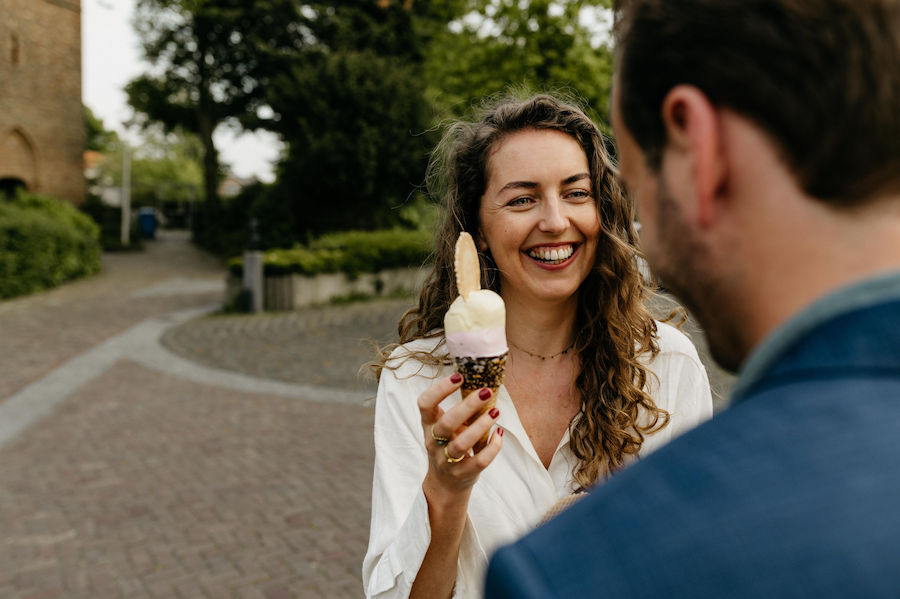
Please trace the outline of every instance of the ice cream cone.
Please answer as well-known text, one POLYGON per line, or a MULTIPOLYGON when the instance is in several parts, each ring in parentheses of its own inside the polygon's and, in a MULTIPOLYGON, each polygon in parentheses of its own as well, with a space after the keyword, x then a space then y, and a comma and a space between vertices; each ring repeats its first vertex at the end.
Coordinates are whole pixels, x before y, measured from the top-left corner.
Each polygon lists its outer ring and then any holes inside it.
MULTIPOLYGON (((505 334, 505 306, 501 297, 493 291, 480 288, 481 273, 477 252, 472 237, 463 231, 457 241, 454 267, 459 295, 452 303, 444 319, 445 337, 449 351, 455 362, 458 372, 463 376, 462 397, 486 387, 492 390, 492 394, 466 424, 471 424, 482 414, 494 407, 499 389, 502 384, 508 349, 505 334)), ((490 436, 489 431, 475 446, 475 451, 482 449, 487 443, 490 436)))

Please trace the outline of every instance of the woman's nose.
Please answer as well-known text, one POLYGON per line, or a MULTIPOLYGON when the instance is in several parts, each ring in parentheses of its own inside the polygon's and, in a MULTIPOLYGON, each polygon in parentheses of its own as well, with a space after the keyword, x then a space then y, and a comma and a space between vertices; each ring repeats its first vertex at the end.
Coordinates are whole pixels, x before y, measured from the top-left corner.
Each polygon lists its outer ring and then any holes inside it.
POLYGON ((559 232, 565 230, 568 225, 568 219, 564 212, 564 208, 559 198, 555 197, 548 197, 544 203, 539 229, 545 232, 559 232))

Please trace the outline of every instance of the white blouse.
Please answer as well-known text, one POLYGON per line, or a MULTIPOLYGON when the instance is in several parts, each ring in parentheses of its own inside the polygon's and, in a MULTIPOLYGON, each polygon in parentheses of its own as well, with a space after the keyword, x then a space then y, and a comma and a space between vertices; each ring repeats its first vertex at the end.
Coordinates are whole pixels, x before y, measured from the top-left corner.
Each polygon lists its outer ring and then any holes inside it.
MULTIPOLYGON (((438 377, 451 375, 453 367, 426 366, 411 358, 394 370, 383 370, 377 394, 374 431, 375 457, 370 538, 361 573, 367 599, 407 598, 431 540, 426 498, 421 487, 429 465, 417 399, 438 377)), ((515 540, 536 526, 549 509, 560 499, 572 493, 577 487, 572 474, 577 462, 568 445, 568 431, 561 440, 548 469, 543 466, 526 433, 506 388, 501 386, 496 403, 500 413, 496 424, 505 428, 501 452, 481 474, 470 495, 467 520, 460 548, 454 598, 473 598, 481 595, 484 574, 491 553, 500 546, 515 540)), ((669 425, 645 439, 638 456, 643 456, 711 416, 712 404, 707 375, 693 345, 682 332, 664 323, 657 323, 660 353, 647 364, 656 377, 650 376, 649 390, 657 406, 670 413, 669 425)), ((434 338, 415 340, 394 351, 393 359, 410 351, 431 351, 439 340, 434 338)), ((441 404, 445 411, 462 400, 458 390, 441 404)))

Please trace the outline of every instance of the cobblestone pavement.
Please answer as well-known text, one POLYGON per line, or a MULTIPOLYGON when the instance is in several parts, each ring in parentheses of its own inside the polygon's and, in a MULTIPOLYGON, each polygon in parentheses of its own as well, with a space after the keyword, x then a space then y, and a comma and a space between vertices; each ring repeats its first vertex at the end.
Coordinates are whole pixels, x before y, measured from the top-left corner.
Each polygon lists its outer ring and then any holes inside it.
POLYGON ((141 331, 140 322, 221 300, 225 272, 220 263, 191 248, 184 235, 169 235, 147 245, 147 252, 104 256, 105 273, 41 294, 0 303, 0 413, 45 387, 61 395, 49 414, 33 414, 36 421, 0 446, 0 597, 14 599, 154 597, 217 598, 360 597, 360 566, 368 533, 372 456, 372 410, 361 402, 336 404, 223 388, 229 378, 202 384, 107 354, 141 331), (104 359, 85 362, 98 373, 79 372, 84 356, 98 356, 104 359), (59 373, 72 374, 72 388, 60 389, 59 373))
POLYGON ((368 534, 371 469, 371 409, 233 392, 189 383, 123 361, 74 394, 57 411, 4 450, 0 459, 0 519, 4 533, 0 545, 0 598, 134 597, 175 598, 303 598, 360 597, 361 591, 359 568, 368 534))
POLYGON ((5 398, 31 381, 49 372, 67 360, 145 318, 204 303, 221 301, 224 272, 218 261, 190 247, 185 234, 172 232, 163 240, 148 243, 145 252, 110 254, 103 255, 103 273, 39 294, 0 302, 0 398, 5 398), (176 293, 192 281, 191 293, 176 293))
POLYGON ((207 365, 272 379, 360 391, 374 396, 375 382, 365 369, 361 373, 359 367, 375 357, 375 345, 384 345, 396 339, 398 318, 413 304, 409 299, 395 299, 298 310, 293 312, 247 316, 229 315, 215 315, 191 321, 169 330, 161 339, 164 345, 177 354, 207 365))

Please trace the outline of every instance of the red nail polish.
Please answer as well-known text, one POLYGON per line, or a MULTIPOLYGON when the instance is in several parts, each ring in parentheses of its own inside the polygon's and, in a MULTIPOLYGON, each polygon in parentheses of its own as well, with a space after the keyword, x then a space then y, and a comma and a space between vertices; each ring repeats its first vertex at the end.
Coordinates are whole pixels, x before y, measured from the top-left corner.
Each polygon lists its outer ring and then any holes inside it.
POLYGON ((490 417, 496 419, 499 415, 499 410, 495 407, 490 410, 489 413, 490 417))
POLYGON ((483 388, 479 391, 479 395, 478 395, 480 399, 485 400, 489 399, 491 395, 491 390, 487 388, 483 388))
POLYGON ((498 434, 502 437, 504 433, 504 429, 502 427, 498 427, 498 434))
POLYGON ((458 373, 454 373, 450 378, 450 381, 454 384, 458 384, 462 381, 462 377, 463 376, 458 373))

